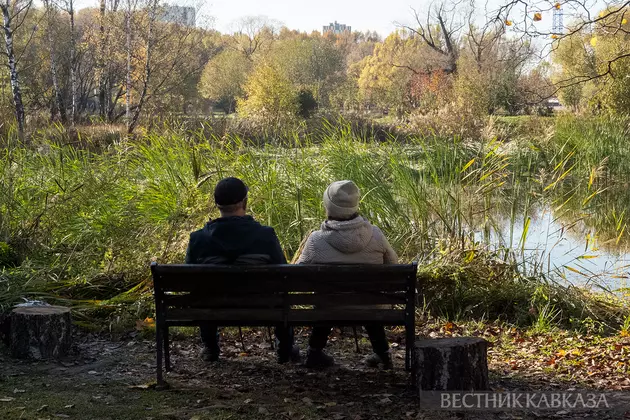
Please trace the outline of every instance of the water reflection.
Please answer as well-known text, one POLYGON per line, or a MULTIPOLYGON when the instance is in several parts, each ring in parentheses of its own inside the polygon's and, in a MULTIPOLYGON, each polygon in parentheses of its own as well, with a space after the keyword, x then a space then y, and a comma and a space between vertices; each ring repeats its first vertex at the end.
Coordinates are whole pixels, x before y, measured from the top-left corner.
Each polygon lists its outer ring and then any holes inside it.
POLYGON ((534 210, 529 213, 529 224, 526 216, 514 219, 505 216, 496 218, 493 223, 494 227, 488 231, 479 230, 475 232, 475 239, 500 248, 507 248, 512 250, 528 272, 543 272, 550 278, 582 286, 588 286, 615 291, 628 287, 628 280, 630 269, 630 255, 624 241, 616 241, 604 227, 599 232, 595 227, 597 220, 584 215, 571 221, 560 220, 550 207, 546 206, 534 210), (527 227, 527 234, 523 235, 527 227))

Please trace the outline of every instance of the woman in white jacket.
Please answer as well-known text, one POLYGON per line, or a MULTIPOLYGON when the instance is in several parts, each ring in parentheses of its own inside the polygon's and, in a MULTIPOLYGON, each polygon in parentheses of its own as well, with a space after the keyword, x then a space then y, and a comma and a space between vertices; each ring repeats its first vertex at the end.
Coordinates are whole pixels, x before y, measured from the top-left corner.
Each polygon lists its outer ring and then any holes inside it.
MULTIPOLYGON (((302 252, 297 261, 298 264, 394 264, 398 262, 398 257, 380 229, 358 214, 360 195, 359 189, 353 181, 346 180, 331 183, 324 193, 323 201, 328 219, 322 223, 320 230, 311 233, 304 244, 302 252)), ((315 327, 310 338, 306 367, 326 367, 334 364, 334 359, 323 351, 332 327, 315 327)), ((369 366, 376 367, 381 364, 387 369, 391 368, 392 364, 384 326, 365 326, 373 348, 374 354, 367 358, 366 362, 369 366)))

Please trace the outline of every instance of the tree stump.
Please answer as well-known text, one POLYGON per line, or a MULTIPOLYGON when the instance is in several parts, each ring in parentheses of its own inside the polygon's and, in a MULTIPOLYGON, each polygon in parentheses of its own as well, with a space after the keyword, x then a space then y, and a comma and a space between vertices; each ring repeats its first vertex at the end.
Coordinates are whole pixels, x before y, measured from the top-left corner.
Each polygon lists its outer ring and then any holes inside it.
POLYGON ((29 358, 38 360, 52 358, 62 358, 68 354, 71 346, 71 314, 69 308, 58 306, 32 306, 28 307, 19 307, 14 309, 11 314, 10 339, 11 356, 18 358, 29 358))
POLYGON ((471 337, 459 337, 457 338, 427 339, 416 341, 414 348, 414 366, 418 389, 423 390, 463 391, 476 390, 488 390, 487 341, 481 338, 471 337))

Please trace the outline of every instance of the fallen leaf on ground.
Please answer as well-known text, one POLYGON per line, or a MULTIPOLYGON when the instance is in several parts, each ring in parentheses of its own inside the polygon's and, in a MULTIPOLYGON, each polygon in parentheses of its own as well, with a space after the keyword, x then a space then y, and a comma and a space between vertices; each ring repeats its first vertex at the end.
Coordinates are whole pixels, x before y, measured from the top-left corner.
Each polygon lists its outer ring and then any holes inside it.
POLYGON ((146 384, 132 385, 127 388, 132 389, 143 389, 141 390, 151 389, 155 388, 156 384, 157 383, 148 383, 146 384))

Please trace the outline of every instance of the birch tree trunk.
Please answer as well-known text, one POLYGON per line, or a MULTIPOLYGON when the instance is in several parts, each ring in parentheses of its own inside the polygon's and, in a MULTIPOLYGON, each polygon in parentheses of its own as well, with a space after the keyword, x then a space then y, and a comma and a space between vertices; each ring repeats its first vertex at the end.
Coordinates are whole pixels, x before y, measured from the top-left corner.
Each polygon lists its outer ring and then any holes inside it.
POLYGON ((70 20, 70 66, 71 88, 71 99, 72 103, 70 123, 74 126, 76 122, 77 110, 77 91, 76 60, 76 30, 75 23, 74 0, 67 0, 66 5, 70 20))
POLYGON ((54 22, 54 7, 50 0, 44 0, 44 4, 48 18, 47 38, 49 45, 49 51, 51 63, 51 75, 56 104, 61 120, 65 124, 67 120, 66 110, 58 80, 57 63, 54 40, 53 37, 52 30, 54 22))
POLYGON ((126 36, 127 61, 126 78, 126 85, 125 100, 126 112, 125 112, 127 127, 129 131, 131 120, 131 91, 132 85, 131 81, 132 63, 132 55, 131 51, 132 47, 131 25, 132 9, 132 0, 127 0, 127 6, 125 18, 126 36))
POLYGON ((25 113, 19 79, 19 75, 14 48, 14 35, 12 25, 14 17, 11 15, 12 7, 8 0, 4 0, 0 5, 0 9, 3 16, 3 28, 5 41, 5 45, 10 75, 10 79, 16 119, 18 126, 18 130, 20 138, 24 138, 25 122, 25 113))

